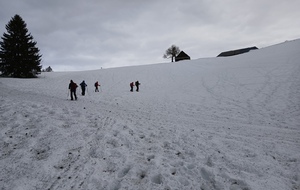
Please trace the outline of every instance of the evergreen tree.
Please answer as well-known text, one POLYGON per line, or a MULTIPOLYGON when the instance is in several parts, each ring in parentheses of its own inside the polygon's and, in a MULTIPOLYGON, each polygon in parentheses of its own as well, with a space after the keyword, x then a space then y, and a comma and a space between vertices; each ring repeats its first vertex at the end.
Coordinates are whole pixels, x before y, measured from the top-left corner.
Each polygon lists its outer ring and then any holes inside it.
POLYGON ((27 25, 19 15, 15 15, 9 22, 6 26, 7 33, 4 33, 1 39, 4 41, 0 41, 0 69, 2 76, 16 77, 25 78, 29 78, 36 77, 36 75, 40 74, 42 65, 40 65, 41 61, 41 55, 39 54, 39 50, 36 46, 37 42, 34 41, 32 35, 28 32, 27 25))
POLYGON ((171 58, 172 62, 173 62, 175 57, 180 53, 180 51, 179 47, 178 47, 174 45, 171 46, 171 47, 167 49, 165 55, 164 53, 163 58, 171 58))

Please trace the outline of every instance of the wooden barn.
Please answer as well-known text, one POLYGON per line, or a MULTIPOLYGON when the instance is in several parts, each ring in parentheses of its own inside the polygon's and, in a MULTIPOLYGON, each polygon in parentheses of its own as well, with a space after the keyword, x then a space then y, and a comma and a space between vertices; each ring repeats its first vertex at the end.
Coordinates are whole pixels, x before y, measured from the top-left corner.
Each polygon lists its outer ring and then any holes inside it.
POLYGON ((254 46, 252 47, 251 47, 240 49, 228 51, 220 53, 217 57, 221 57, 232 56, 245 53, 249 52, 249 51, 258 49, 258 48, 254 46))
POLYGON ((175 57, 175 62, 183 60, 190 60, 190 56, 185 53, 186 52, 182 51, 175 57))

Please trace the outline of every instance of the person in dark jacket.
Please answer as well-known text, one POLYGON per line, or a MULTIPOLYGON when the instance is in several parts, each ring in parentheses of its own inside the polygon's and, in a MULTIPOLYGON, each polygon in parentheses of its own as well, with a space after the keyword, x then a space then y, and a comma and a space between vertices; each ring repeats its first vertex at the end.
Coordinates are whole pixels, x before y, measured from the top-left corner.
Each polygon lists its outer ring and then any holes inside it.
POLYGON ((73 94, 75 98, 75 100, 77 100, 76 91, 77 86, 78 87, 76 83, 74 83, 71 79, 69 86, 70 94, 71 96, 71 100, 73 100, 73 94))
POLYGON ((134 82, 131 82, 130 85, 130 89, 131 87, 130 91, 133 92, 134 82))
POLYGON ((87 85, 83 79, 82 83, 80 83, 80 84, 82 91, 82 96, 86 95, 85 94, 85 92, 87 85))
POLYGON ((137 93, 138 91, 139 93, 139 85, 140 85, 139 81, 136 81, 135 84, 137 93))
POLYGON ((99 82, 97 80, 94 85, 95 87, 95 92, 99 92, 98 86, 100 86, 99 82))

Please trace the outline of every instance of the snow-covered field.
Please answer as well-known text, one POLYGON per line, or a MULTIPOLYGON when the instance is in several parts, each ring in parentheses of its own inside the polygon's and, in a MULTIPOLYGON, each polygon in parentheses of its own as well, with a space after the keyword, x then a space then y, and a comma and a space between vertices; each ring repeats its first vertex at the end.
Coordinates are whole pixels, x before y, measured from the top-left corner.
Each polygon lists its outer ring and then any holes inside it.
POLYGON ((114 190, 122 189, 143 190, 187 190, 191 189, 200 190, 224 189, 235 190, 293 190, 300 189, 300 40, 294 40, 233 57, 219 58, 210 58, 179 62, 77 72, 63 72, 43 73, 38 79, 22 79, 0 78, 0 189, 11 190, 55 189, 114 190), (80 95, 81 90, 77 89, 78 101, 70 101, 67 88, 71 78, 78 84, 84 79, 88 85, 88 91, 85 97, 80 95), (130 92, 129 83, 137 80, 141 81, 140 92, 130 92), (93 83, 98 80, 102 86, 99 93, 94 92, 93 83))

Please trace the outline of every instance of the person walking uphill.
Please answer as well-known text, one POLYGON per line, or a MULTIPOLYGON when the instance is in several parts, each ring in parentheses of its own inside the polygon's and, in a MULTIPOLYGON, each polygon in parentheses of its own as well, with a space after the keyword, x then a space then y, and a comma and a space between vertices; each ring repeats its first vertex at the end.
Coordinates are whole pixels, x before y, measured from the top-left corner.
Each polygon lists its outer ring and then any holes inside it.
POLYGON ((86 95, 85 94, 85 92, 87 85, 84 80, 80 83, 80 84, 82 91, 82 96, 86 95))
POLYGON ((134 82, 131 82, 130 85, 130 89, 131 87, 130 91, 133 92, 133 90, 134 82))
POLYGON ((99 85, 98 81, 94 84, 95 88, 95 92, 99 92, 98 86, 100 86, 100 83, 99 85))
POLYGON ((78 87, 76 83, 74 83, 71 79, 69 86, 70 94, 71 96, 71 100, 73 100, 73 94, 75 98, 75 100, 77 100, 76 91, 77 86, 78 87))
POLYGON ((135 84, 137 93, 138 91, 139 93, 139 85, 140 85, 139 81, 136 81, 135 84))

